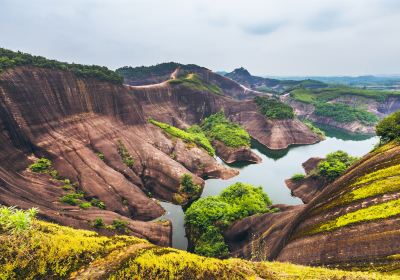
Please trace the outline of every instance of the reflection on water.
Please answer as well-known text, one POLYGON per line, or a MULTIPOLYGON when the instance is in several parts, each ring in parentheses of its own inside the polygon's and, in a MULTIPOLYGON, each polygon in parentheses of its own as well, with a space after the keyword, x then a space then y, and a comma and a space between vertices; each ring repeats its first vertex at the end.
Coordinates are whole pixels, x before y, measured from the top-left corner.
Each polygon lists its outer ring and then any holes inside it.
MULTIPOLYGON (((228 166, 232 168, 236 168, 240 170, 240 174, 237 176, 228 180, 214 179, 210 179, 206 181, 202 196, 218 195, 221 191, 230 185, 239 182, 247 183, 262 187, 275 204, 281 203, 293 205, 302 203, 300 199, 292 196, 290 190, 284 185, 284 180, 291 177, 294 173, 304 173, 301 164, 311 157, 323 157, 327 154, 334 151, 341 150, 345 151, 354 156, 361 156, 369 152, 378 141, 378 137, 370 137, 362 139, 358 136, 354 136, 330 129, 326 131, 327 137, 325 141, 312 145, 295 146, 281 151, 271 151, 255 141, 252 142, 252 150, 262 158, 262 162, 259 164, 235 163, 228 166)), ((170 219, 173 223, 173 247, 183 249, 187 249, 187 240, 185 236, 184 223, 184 213, 181 207, 170 203, 162 202, 161 204, 168 212, 163 218, 170 219)), ((227 165, 219 159, 217 159, 222 165, 227 165)))

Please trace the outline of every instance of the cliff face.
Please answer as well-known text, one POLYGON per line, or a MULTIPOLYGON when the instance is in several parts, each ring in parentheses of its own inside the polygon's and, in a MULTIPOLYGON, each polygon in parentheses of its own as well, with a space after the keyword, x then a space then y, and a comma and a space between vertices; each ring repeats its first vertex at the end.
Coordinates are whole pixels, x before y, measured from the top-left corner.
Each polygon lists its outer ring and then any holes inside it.
MULTIPOLYGON (((199 122, 205 117, 224 109, 229 118, 236 119, 248 129, 253 137, 270 147, 283 148, 299 139, 288 137, 287 141, 273 142, 275 131, 267 128, 274 126, 258 113, 254 103, 240 101, 206 92, 198 92, 182 86, 172 86, 167 83, 145 86, 119 86, 91 79, 79 79, 69 72, 29 67, 21 67, 2 72, 0 76, 0 144, 2 152, 0 156, 0 203, 24 208, 39 207, 41 216, 59 223, 84 228, 90 228, 94 219, 101 216, 107 224, 118 218, 128 222, 132 234, 162 245, 170 244, 170 223, 147 222, 162 215, 164 210, 152 197, 184 205, 192 197, 181 190, 180 181, 183 174, 191 174, 194 182, 201 186, 205 183, 201 177, 226 178, 234 176, 235 172, 220 165, 202 149, 188 145, 163 133, 161 129, 147 122, 151 118, 183 128, 199 122), (66 193, 59 182, 44 174, 31 173, 27 168, 34 158, 43 156, 50 159, 61 177, 76 182, 84 193, 87 200, 95 198, 105 202, 106 211, 92 207, 85 210, 59 202, 66 193), (122 147, 129 155, 134 163, 128 166, 121 154, 122 147), (249 120, 254 116, 258 117, 256 122, 249 120), (251 129, 266 126, 265 130, 251 129), (104 155, 104 160, 98 157, 99 153, 104 155)), ((309 144, 320 139, 305 127, 303 134, 309 144)), ((285 131, 297 126, 296 122, 289 122, 281 125, 285 131)))
POLYGON ((325 187, 321 193, 304 206, 296 206, 277 213, 251 217, 238 222, 226 232, 235 256, 259 259, 271 259, 292 262, 305 265, 337 267, 349 269, 354 268, 370 270, 395 271, 400 268, 400 263, 397 256, 400 252, 400 233, 399 206, 400 190, 398 182, 400 163, 400 145, 393 143, 382 147, 367 155, 353 166, 342 176, 334 182, 325 187))

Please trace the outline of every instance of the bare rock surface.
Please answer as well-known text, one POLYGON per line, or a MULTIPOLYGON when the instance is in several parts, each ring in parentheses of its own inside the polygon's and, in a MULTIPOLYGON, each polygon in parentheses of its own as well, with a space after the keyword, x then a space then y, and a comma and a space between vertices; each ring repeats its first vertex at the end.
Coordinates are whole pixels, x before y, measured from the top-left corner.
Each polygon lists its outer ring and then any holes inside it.
MULTIPOLYGON (((130 233, 161 245, 171 245, 171 224, 151 221, 163 214, 164 210, 154 198, 184 204, 192 198, 183 192, 180 185, 181 177, 185 174, 190 174, 197 185, 204 186, 204 178, 230 178, 238 172, 220 165, 202 149, 188 145, 167 135, 159 128, 147 122, 151 118, 183 128, 198 123, 204 118, 223 109, 229 118, 233 118, 238 114, 257 114, 255 104, 232 99, 244 93, 244 89, 229 79, 221 79, 208 71, 202 72, 202 78, 216 83, 228 93, 226 97, 207 92, 197 92, 182 86, 173 87, 166 82, 143 86, 128 86, 116 85, 89 78, 82 79, 67 71, 44 69, 33 67, 19 67, 3 71, 0 76, 0 145, 2 152, 0 156, 0 203, 24 208, 39 207, 41 217, 61 224, 84 228, 92 228, 93 220, 101 216, 108 224, 117 218, 127 221, 130 233), (26 169, 36 158, 45 157, 51 160, 59 175, 79 184, 79 190, 83 191, 87 202, 94 198, 104 201, 107 209, 101 210, 92 206, 86 210, 60 202, 60 198, 67 193, 58 182, 45 174, 35 174, 26 169), (133 161, 128 166, 121 154, 121 145, 133 161), (100 159, 98 154, 104 154, 104 160, 100 159)), ((252 137, 258 138, 267 133, 272 140, 277 131, 252 130, 252 137)), ((310 137, 300 143, 313 143, 314 138, 310 137)), ((251 159, 258 160, 250 153, 244 153, 251 159)), ((281 141, 280 146, 285 147, 286 143, 281 141)))

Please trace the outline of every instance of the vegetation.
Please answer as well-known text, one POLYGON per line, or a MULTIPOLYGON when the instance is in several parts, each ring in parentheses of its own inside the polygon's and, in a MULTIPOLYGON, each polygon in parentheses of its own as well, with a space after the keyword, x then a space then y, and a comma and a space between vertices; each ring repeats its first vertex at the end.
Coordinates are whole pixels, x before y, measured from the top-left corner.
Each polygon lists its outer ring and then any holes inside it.
POLYGON ((60 70, 69 71, 80 77, 93 78, 118 84, 122 84, 123 80, 122 76, 106 67, 104 67, 93 65, 83 65, 74 63, 70 64, 65 62, 61 62, 54 60, 47 59, 43 57, 39 56, 34 56, 26 53, 18 52, 11 51, 6 49, 0 48, 0 72, 3 70, 19 66, 33 66, 43 68, 56 69, 60 70))
POLYGON ((164 131, 174 137, 180 138, 181 139, 187 143, 191 143, 195 144, 204 149, 212 156, 216 155, 215 154, 215 151, 208 139, 200 129, 199 131, 197 127, 195 127, 186 131, 180 129, 165 123, 154 121, 156 120, 150 119, 149 118, 149 122, 159 127, 164 131))
POLYGON ((127 228, 128 222, 123 220, 118 219, 114 219, 116 220, 113 220, 111 228, 112 228, 118 231, 123 233, 127 232, 127 228))
POLYGON ((380 138, 382 144, 384 144, 396 139, 400 139, 400 111, 396 111, 398 112, 393 113, 382 120, 377 124, 376 129, 376 133, 380 138))
POLYGON ((30 225, 23 234, 9 233, 0 232, 0 279, 65 279, 80 274, 76 272, 86 265, 95 264, 103 271, 107 267, 111 272, 107 279, 233 279, 254 279, 258 278, 279 280, 286 279, 345 279, 349 280, 362 279, 396 279, 397 276, 385 275, 377 273, 350 272, 321 268, 308 267, 284 263, 272 262, 253 262, 237 259, 221 260, 203 257, 175 249, 158 247, 136 237, 119 235, 111 237, 101 236, 94 232, 74 229, 40 221, 32 218, 30 225), (127 250, 131 250, 129 255, 127 250))
POLYGON ((90 201, 91 205, 92 205, 99 208, 100 209, 106 209, 106 206, 104 202, 96 198, 92 198, 90 201))
MULTIPOLYGON (((353 202, 368 198, 373 197, 380 195, 394 193, 400 191, 400 164, 395 164, 366 174, 360 177, 354 182, 347 187, 349 190, 342 195, 329 202, 324 205, 323 209, 327 210, 340 205, 346 205, 353 202)), ((382 147, 383 148, 391 147, 390 143, 382 147)))
POLYGON ((392 217, 400 214, 400 199, 390 201, 360 209, 343 215, 336 218, 327 222, 325 222, 314 227, 307 231, 306 235, 316 234, 322 232, 331 231, 339 228, 357 223, 364 222, 381 219, 392 217))
POLYGON ((261 113, 270 119, 293 119, 295 115, 292 107, 274 98, 261 97, 257 96, 254 100, 258 106, 261 113))
POLYGON ((117 148, 118 152, 121 157, 124 164, 130 168, 133 168, 134 164, 134 160, 132 156, 129 153, 125 146, 122 142, 121 140, 118 140, 117 148))
POLYGON ((74 205, 79 205, 83 203, 85 203, 80 200, 84 197, 84 194, 82 193, 68 193, 60 198, 60 202, 62 202, 71 205, 76 206, 74 205))
POLYGON ((150 66, 131 67, 127 66, 117 69, 116 72, 121 75, 127 79, 134 80, 139 80, 149 78, 149 77, 169 75, 179 67, 181 69, 187 71, 194 71, 200 69, 206 69, 193 64, 183 65, 178 63, 172 62, 162 63, 156 65, 150 66))
POLYGON ((337 151, 328 154, 325 159, 320 162, 317 167, 318 174, 326 179, 330 182, 334 181, 337 178, 343 174, 354 162, 358 160, 358 158, 350 156, 346 152, 342 151, 337 151))
POLYGON ((373 124, 378 121, 378 117, 373 114, 362 109, 357 108, 347 105, 339 103, 315 103, 315 112, 314 110, 315 115, 332 118, 334 120, 341 123, 346 123, 355 121, 359 121, 367 125, 373 124))
POLYGON ((50 169, 52 166, 52 165, 51 161, 43 157, 42 157, 29 166, 29 168, 32 172, 43 173, 47 173, 50 169))
POLYGON ((96 153, 96 154, 103 162, 105 159, 104 154, 100 153, 96 153))
POLYGON ((180 187, 182 192, 186 193, 190 195, 197 195, 199 194, 201 190, 201 186, 199 185, 194 184, 192 177, 190 174, 184 174, 181 178, 180 187))
POLYGON ((199 76, 199 75, 192 73, 186 75, 185 76, 174 79, 169 80, 170 85, 182 85, 191 89, 195 91, 203 91, 210 92, 217 95, 223 95, 223 93, 222 89, 218 86, 214 84, 207 82, 203 81, 199 76))
POLYGON ((23 210, 17 209, 14 207, 8 207, 0 206, 0 234, 5 233, 19 234, 28 230, 31 228, 32 222, 36 215, 38 211, 35 207, 25 211, 23 210))
POLYGON ((311 122, 307 120, 303 120, 303 122, 310 130, 324 138, 325 138, 325 132, 321 130, 321 129, 317 127, 311 122))
POLYGON ((93 221, 93 226, 96 228, 101 228, 105 227, 105 224, 102 218, 99 217, 97 218, 93 221))
POLYGON ((297 174, 294 174, 291 178, 292 181, 297 182, 302 181, 305 177, 305 175, 300 173, 295 173, 297 174))
POLYGON ((399 94, 399 92, 376 90, 368 90, 359 88, 342 86, 340 87, 329 87, 308 89, 300 87, 296 89, 291 92, 291 97, 298 101, 306 103, 324 102, 324 103, 340 97, 347 96, 357 96, 361 97, 375 100, 379 102, 385 101, 387 97, 399 94))
POLYGON ((201 124, 201 129, 206 132, 207 137, 212 140, 217 140, 223 142, 226 146, 233 147, 249 147, 251 138, 247 131, 239 125, 229 121, 225 116, 223 110, 217 113, 206 118, 201 124))
POLYGON ((259 213, 266 213, 272 211, 269 207, 272 203, 268 196, 263 192, 261 187, 255 187, 249 184, 237 183, 230 186, 226 189, 218 196, 211 196, 199 199, 190 206, 185 213, 185 225, 188 227, 189 237, 194 243, 194 251, 198 254, 206 256, 223 258, 228 256, 228 248, 224 240, 222 233, 233 221, 252 215, 259 213))

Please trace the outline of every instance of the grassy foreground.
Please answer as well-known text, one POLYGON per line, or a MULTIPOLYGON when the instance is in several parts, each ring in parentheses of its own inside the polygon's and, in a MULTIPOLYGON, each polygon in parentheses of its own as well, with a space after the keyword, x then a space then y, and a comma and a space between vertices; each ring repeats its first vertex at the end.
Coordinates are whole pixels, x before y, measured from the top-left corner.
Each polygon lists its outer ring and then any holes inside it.
POLYGON ((26 231, 18 232, 0 231, 0 279, 144 279, 348 279, 399 279, 393 276, 376 273, 349 272, 319 268, 313 268, 284 263, 270 262, 253 262, 236 259, 221 260, 203 257, 175 249, 158 247, 138 238, 126 236, 103 237, 94 232, 83 230, 78 230, 33 219, 31 226, 26 231))

